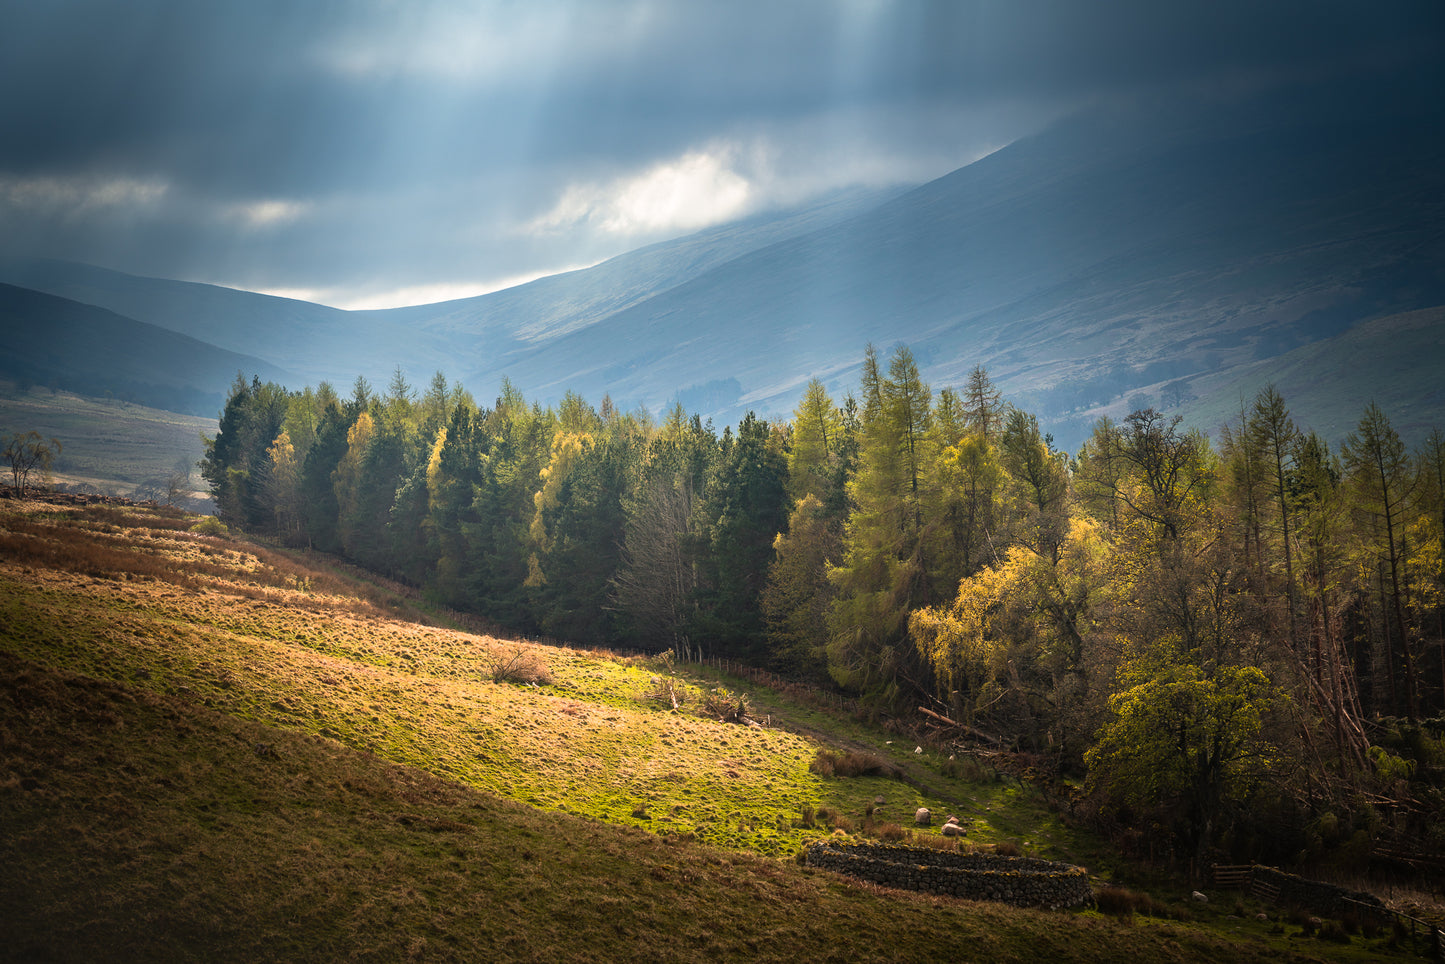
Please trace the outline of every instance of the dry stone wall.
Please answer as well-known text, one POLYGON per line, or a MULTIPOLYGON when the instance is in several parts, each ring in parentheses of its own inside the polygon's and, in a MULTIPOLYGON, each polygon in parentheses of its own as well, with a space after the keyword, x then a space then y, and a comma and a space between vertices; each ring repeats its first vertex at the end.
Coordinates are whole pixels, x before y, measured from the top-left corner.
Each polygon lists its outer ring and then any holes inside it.
POLYGON ((823 841, 812 845, 803 853, 806 864, 836 871, 885 886, 976 900, 996 901, 1018 906, 1065 908, 1093 903, 1093 895, 1087 872, 1084 868, 1034 858, 1006 857, 988 854, 966 854, 903 846, 823 841))

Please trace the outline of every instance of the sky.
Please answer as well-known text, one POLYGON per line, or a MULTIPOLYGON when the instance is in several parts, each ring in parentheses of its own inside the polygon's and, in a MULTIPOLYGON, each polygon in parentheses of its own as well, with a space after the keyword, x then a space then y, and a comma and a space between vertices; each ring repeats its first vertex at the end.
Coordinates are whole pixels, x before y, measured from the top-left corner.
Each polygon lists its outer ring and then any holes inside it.
POLYGON ((1077 110, 1173 98, 1198 103, 1334 76, 1433 73, 1445 47, 1445 3, 1342 0, 372 0, 0 0, 0 255, 76 260, 141 275, 207 282, 348 307, 386 307, 468 296, 577 267, 739 217, 803 204, 842 188, 917 183, 938 177, 1077 110))

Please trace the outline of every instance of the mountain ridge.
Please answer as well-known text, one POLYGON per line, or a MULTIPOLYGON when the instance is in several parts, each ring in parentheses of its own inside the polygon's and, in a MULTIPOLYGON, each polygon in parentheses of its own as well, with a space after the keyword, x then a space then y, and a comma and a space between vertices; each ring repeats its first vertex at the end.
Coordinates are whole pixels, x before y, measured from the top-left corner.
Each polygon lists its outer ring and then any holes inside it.
POLYGON ((171 330, 58 296, 0 283, 0 375, 18 382, 51 386, 92 396, 109 395, 184 414, 212 416, 224 405, 227 386, 242 372, 269 380, 290 381, 296 376, 258 358, 223 349, 171 330))
MULTIPOLYGON (((1077 446, 1099 415, 1119 416, 1136 404, 1201 412, 1202 393, 1242 377, 1266 377, 1289 351, 1334 340, 1370 321, 1445 305, 1445 128, 1439 106, 1400 102, 1388 116, 1350 109, 1318 92, 1295 101, 1218 108, 1201 119, 1140 111, 1074 117, 923 185, 875 193, 845 193, 808 207, 717 227, 622 255, 601 264, 471 299, 402 308, 350 312, 280 299, 257 300, 159 284, 171 301, 147 320, 192 325, 209 298, 230 300, 204 323, 258 356, 314 380, 442 370, 486 399, 505 376, 529 396, 549 405, 567 392, 656 411, 684 398, 702 407, 698 414, 730 423, 752 408, 766 417, 788 417, 806 380, 820 377, 836 395, 851 390, 866 344, 908 344, 934 388, 960 385, 974 365, 984 365, 1009 398, 1033 411, 1065 447, 1077 446)), ((1305 384, 1295 406, 1303 412, 1327 400, 1317 385, 1305 384)), ((1420 382, 1429 375, 1423 366, 1386 376, 1420 382)), ((136 296, 95 291, 113 303, 136 296)), ((1445 422, 1445 404, 1424 415, 1445 422)))

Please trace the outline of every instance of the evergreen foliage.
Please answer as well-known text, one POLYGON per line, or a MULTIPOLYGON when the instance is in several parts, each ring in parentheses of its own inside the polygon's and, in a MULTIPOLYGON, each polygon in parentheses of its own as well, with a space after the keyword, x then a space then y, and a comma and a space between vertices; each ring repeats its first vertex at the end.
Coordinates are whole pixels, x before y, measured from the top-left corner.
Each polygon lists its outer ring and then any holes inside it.
MULTIPOLYGON (((1428 726, 1445 714, 1445 440, 1437 430, 1414 455, 1373 403, 1339 453, 1299 427, 1277 391, 1267 387, 1223 434, 1219 448, 1151 408, 1099 423, 1075 458, 1055 449, 1033 415, 1005 404, 981 367, 961 390, 931 389, 902 345, 884 360, 869 346, 857 392, 836 403, 819 381, 809 382, 787 426, 749 416, 719 432, 677 405, 659 420, 568 394, 555 409, 530 403, 509 383, 487 409, 439 374, 418 394, 398 370, 380 397, 361 379, 344 401, 327 384, 300 392, 237 378, 201 467, 224 521, 298 544, 309 544, 420 587, 428 597, 513 630, 594 645, 724 655, 837 686, 890 713, 923 704, 1065 773, 1088 774, 1089 813, 1157 826, 1181 859, 1204 860, 1212 849, 1239 845, 1252 798, 1302 818, 1397 799, 1402 814, 1440 814, 1445 798, 1430 769, 1381 764, 1400 757, 1381 718, 1428 726)), ((1276 860, 1299 840, 1259 834, 1251 859, 1276 860)))

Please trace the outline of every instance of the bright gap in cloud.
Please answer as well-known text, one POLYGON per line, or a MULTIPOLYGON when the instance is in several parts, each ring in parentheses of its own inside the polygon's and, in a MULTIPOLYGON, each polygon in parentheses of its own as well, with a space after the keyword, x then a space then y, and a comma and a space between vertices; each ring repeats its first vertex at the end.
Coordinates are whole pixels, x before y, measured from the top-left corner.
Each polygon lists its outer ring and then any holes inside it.
POLYGON ((568 186, 553 209, 527 226, 532 233, 551 233, 586 227, 614 236, 639 236, 693 230, 744 215, 753 196, 752 182, 734 170, 734 152, 725 146, 690 152, 677 159, 660 163, 635 176, 620 178, 606 184, 574 183, 568 186))
POLYGON ((276 227, 296 221, 308 213, 314 206, 305 202, 278 200, 264 200, 253 202, 244 202, 226 206, 224 213, 231 219, 253 229, 262 229, 276 227))

